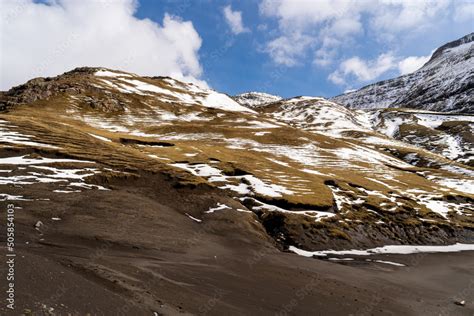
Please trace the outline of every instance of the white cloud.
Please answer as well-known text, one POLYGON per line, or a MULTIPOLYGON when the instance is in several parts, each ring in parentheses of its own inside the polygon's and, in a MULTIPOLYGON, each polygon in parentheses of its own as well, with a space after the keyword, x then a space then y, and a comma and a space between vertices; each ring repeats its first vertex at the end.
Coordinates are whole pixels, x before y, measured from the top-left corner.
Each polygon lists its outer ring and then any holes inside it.
POLYGON ((297 64, 300 57, 311 44, 313 41, 311 37, 306 36, 299 34, 293 34, 289 36, 282 36, 275 39, 269 42, 266 46, 265 51, 270 54, 272 58, 276 63, 288 66, 293 66, 297 64))
POLYGON ((424 28, 431 24, 435 24, 437 22, 436 17, 439 15, 443 15, 448 13, 447 8, 453 0, 379 0, 373 11, 374 14, 371 19, 372 27, 380 30, 384 33, 394 33, 408 30, 413 31, 424 28))
POLYGON ((343 36, 360 32, 362 28, 360 21, 360 16, 357 11, 350 11, 353 4, 353 0, 320 0, 316 2, 309 0, 301 0, 297 1, 287 0, 263 0, 259 8, 262 16, 277 18, 280 35, 276 38, 267 42, 267 50, 275 63, 290 66, 299 64, 301 59, 306 55, 308 49, 315 48, 316 43, 320 44, 314 60, 315 64, 326 66, 332 62, 334 45, 323 44, 330 39, 340 44, 340 40, 343 36))
POLYGON ((423 56, 410 56, 402 59, 396 56, 391 52, 380 54, 376 59, 370 60, 365 60, 355 56, 345 60, 339 65, 338 69, 331 73, 328 77, 330 81, 338 85, 346 85, 349 81, 354 80, 357 82, 367 82, 376 79, 389 71, 396 70, 402 75, 414 72, 420 68, 430 59, 431 55, 423 56))
POLYGON ((328 76, 328 79, 335 84, 339 85, 343 85, 346 84, 346 80, 345 80, 341 71, 337 70, 338 71, 335 71, 328 76))
POLYGON ((357 7, 361 8, 365 6, 364 1, 346 0, 319 0, 316 2, 312 0, 301 0, 297 1, 291 0, 263 0, 260 5, 260 11, 264 16, 275 17, 279 19, 280 28, 294 30, 295 28, 300 30, 321 22, 326 22, 336 18, 352 19, 359 20, 358 12, 360 11, 357 7))
POLYGON ((398 63, 398 67, 401 75, 403 75, 411 73, 417 70, 423 66, 430 58, 431 54, 427 56, 411 56, 406 58, 402 60, 398 63))
POLYGON ((359 33, 363 31, 363 26, 358 17, 357 18, 353 17, 342 17, 344 18, 335 19, 333 23, 331 24, 329 28, 329 32, 332 34, 336 34, 339 36, 344 36, 359 33))
POLYGON ((375 60, 364 60, 358 57, 352 57, 342 62, 337 70, 329 75, 328 79, 334 83, 340 85, 346 83, 348 78, 355 78, 357 81, 364 82, 370 81, 377 78, 388 71, 397 67, 396 60, 392 53, 386 53, 379 55, 375 60))
POLYGON ((313 63, 319 66, 323 67, 332 64, 336 54, 334 50, 331 50, 333 51, 326 49, 322 48, 318 50, 317 50, 315 54, 315 59, 314 57, 313 63))
POLYGON ((233 11, 230 5, 229 5, 223 8, 223 10, 224 16, 227 23, 231 29, 232 33, 237 35, 242 33, 249 32, 251 31, 248 28, 243 25, 242 16, 242 12, 240 11, 233 11))
POLYGON ((355 37, 361 34, 369 35, 383 45, 390 43, 397 42, 395 39, 413 34, 421 34, 434 27, 444 18, 454 14, 464 19, 472 18, 472 1, 451 0, 306 0, 262 0, 259 9, 262 16, 276 19, 278 24, 278 33, 274 38, 267 41, 267 49, 275 63, 291 66, 301 63, 309 50, 315 49, 313 64, 321 66, 328 66, 345 55, 345 51, 352 46, 355 37), (306 47, 301 43, 295 43, 293 34, 298 34, 302 38, 306 39, 306 47), (329 37, 336 41, 337 45, 327 45, 323 42, 329 37), (466 7, 463 11, 459 11, 462 6, 466 7), (288 43, 293 42, 293 48, 288 43))
POLYGON ((0 89, 7 89, 14 85, 20 84, 33 77, 55 75, 79 66, 100 66, 128 71, 146 75, 168 75, 205 84, 198 79, 203 71, 198 57, 198 52, 202 42, 192 23, 184 21, 177 17, 166 14, 161 25, 148 19, 139 19, 134 16, 138 3, 133 0, 96 1, 92 0, 61 0, 51 1, 46 4, 37 3, 30 0, 2 1, 0 42, 2 55, 0 61, 1 74, 0 89))
POLYGON ((314 57, 313 64, 324 67, 328 66, 334 62, 334 60, 337 56, 337 50, 341 44, 341 41, 335 38, 330 36, 330 34, 326 34, 319 42, 321 43, 320 48, 315 52, 314 57))
POLYGON ((474 19, 474 2, 471 0, 464 0, 466 1, 459 0, 455 9, 454 15, 454 19, 461 21, 469 21, 471 22, 471 24, 474 19))

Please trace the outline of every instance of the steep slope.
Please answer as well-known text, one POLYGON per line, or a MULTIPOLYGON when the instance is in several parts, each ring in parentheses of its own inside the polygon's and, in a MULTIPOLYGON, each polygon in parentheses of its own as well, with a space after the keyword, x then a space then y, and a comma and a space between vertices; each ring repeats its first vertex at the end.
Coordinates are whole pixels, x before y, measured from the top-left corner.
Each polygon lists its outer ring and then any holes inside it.
POLYGON ((249 93, 245 93, 238 95, 234 96, 233 99, 240 104, 249 108, 255 108, 266 105, 266 104, 278 101, 282 99, 281 97, 261 92, 247 92, 249 93))
POLYGON ((436 50, 430 60, 421 68, 413 73, 396 78, 372 84, 355 91, 334 97, 330 100, 355 109, 369 109, 395 107, 411 108, 434 111, 466 113, 474 113, 474 32, 455 41, 446 44, 436 50))

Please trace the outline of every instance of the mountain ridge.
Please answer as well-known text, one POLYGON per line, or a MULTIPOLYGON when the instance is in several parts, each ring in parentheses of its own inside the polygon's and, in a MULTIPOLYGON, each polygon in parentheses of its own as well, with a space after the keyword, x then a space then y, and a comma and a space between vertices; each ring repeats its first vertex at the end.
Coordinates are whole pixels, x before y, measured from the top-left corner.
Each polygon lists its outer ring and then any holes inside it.
POLYGON ((459 39, 448 43, 436 50, 429 61, 418 70, 413 73, 371 84, 354 91, 331 98, 330 100, 352 108, 383 108, 394 107, 413 108, 446 112, 467 113, 474 113, 474 66, 474 32, 459 39))

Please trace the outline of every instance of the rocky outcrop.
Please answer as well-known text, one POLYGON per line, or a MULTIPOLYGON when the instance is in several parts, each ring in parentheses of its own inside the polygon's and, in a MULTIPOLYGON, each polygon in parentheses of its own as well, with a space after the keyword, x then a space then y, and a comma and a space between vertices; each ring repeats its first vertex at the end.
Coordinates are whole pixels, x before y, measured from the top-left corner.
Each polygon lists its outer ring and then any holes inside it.
POLYGON ((249 93, 245 93, 234 96, 233 99, 240 104, 247 107, 252 108, 257 108, 270 103, 276 102, 282 99, 281 97, 261 92, 247 92, 249 93))
POLYGON ((14 87, 7 91, 0 94, 0 111, 4 111, 11 107, 16 105, 27 104, 42 100, 47 100, 54 96, 63 95, 75 95, 84 94, 88 96, 85 99, 91 108, 102 110, 106 112, 118 111, 123 109, 123 104, 121 100, 113 95, 105 97, 100 97, 101 89, 95 86, 87 79, 101 68, 87 67, 80 67, 55 77, 35 78, 30 80, 24 84, 14 87))

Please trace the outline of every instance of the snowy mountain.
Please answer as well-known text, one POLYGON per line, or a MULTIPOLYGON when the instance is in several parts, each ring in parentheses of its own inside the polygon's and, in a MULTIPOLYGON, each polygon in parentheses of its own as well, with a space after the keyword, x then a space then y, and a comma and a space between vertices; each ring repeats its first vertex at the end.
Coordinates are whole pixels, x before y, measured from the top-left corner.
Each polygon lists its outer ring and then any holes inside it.
POLYGON ((369 85, 358 90, 337 96, 330 100, 354 109, 369 109, 395 107, 412 108, 433 111, 467 113, 474 113, 474 32, 455 41, 445 44, 436 50, 429 61, 421 68, 413 73, 396 78, 369 85))
MULTIPOLYGON (((286 252, 312 257, 337 256, 322 263, 329 270, 341 271, 331 259, 340 260, 341 250, 379 247, 377 251, 387 251, 400 244, 412 251, 423 249, 409 245, 438 245, 439 249, 472 250, 471 244, 444 245, 450 243, 472 243, 474 239, 474 177, 472 139, 473 116, 407 109, 353 110, 319 97, 299 97, 282 100, 277 97, 255 93, 241 104, 224 94, 166 77, 149 77, 103 68, 79 68, 53 78, 37 78, 0 94, 0 200, 15 206, 18 249, 23 274, 31 270, 33 280, 44 274, 48 276, 38 289, 28 290, 28 295, 39 292, 37 302, 44 302, 44 283, 54 277, 69 280, 88 293, 110 297, 110 292, 124 300, 117 304, 128 308, 112 314, 150 315, 152 311, 163 315, 204 314, 209 310, 201 302, 215 302, 215 315, 246 314, 241 303, 266 309, 264 314, 273 314, 280 306, 261 307, 261 292, 270 293, 266 300, 273 302, 284 288, 283 301, 307 280, 306 270, 319 263, 286 252), (245 293, 236 304, 233 297, 216 292, 216 288, 232 293, 245 293), (278 291, 259 287, 270 283, 278 287, 278 291), (137 299, 141 304, 127 305, 130 296, 137 299)), ((392 265, 388 261, 362 258, 359 263, 386 272, 392 265)), ((65 315, 72 310, 65 304, 56 304, 53 311, 65 315)), ((313 313, 311 305, 303 305, 297 314, 313 313)), ((337 293, 353 294, 353 288, 345 285, 337 293)), ((369 251, 349 250, 348 254, 361 253, 367 256, 369 251)))
POLYGON ((265 113, 274 119, 303 130, 335 137, 350 137, 362 133, 377 133, 379 137, 383 135, 394 141, 400 140, 405 142, 441 155, 451 160, 474 166, 474 144, 473 140, 474 120, 474 115, 466 114, 450 114, 439 112, 398 108, 369 110, 363 109, 350 109, 338 104, 320 97, 303 96, 267 103, 262 107, 253 108, 261 113, 265 113))
MULTIPOLYGON (((409 210, 410 218, 437 221, 458 227, 469 225, 472 208, 465 203, 472 198, 472 171, 469 166, 472 158, 472 117, 402 110, 354 111, 322 98, 300 97, 276 101, 276 97, 253 93, 267 106, 250 105, 254 110, 242 106, 226 95, 165 77, 141 77, 134 74, 99 68, 80 68, 57 77, 36 79, 2 94, 0 102, 7 111, 2 114, 2 142, 9 148, 0 162, 5 168, 23 165, 25 169, 15 169, 14 177, 5 177, 4 181, 13 186, 6 197, 32 198, 37 184, 41 184, 41 194, 51 199, 59 199, 66 193, 83 194, 91 189, 111 190, 102 179, 119 177, 127 170, 147 170, 165 173, 177 182, 209 185, 209 192, 222 191, 232 199, 209 200, 206 205, 214 209, 217 200, 219 209, 242 210, 256 214, 262 227, 268 229, 268 221, 275 216, 289 217, 294 221, 309 219, 331 229, 341 230, 348 238, 323 239, 335 247, 351 244, 368 246, 380 243, 350 223, 364 214, 366 225, 372 225, 372 235, 399 241, 406 235, 385 236, 384 223, 401 221, 397 214, 409 210), (20 195, 15 186, 27 180, 28 184, 20 195), (45 186, 52 179, 64 179, 59 186, 54 181, 45 186), (48 169, 38 169, 38 165, 47 165, 48 169), (65 161, 56 157, 69 157, 65 161), (447 196, 457 196, 454 201, 447 196)), ((278 231, 285 229, 285 238, 273 231, 267 232, 285 248, 290 244, 314 248, 322 248, 320 232, 301 234, 295 227, 282 224, 278 231)), ((217 211, 197 208, 182 215, 201 221, 209 220, 217 211)), ((177 190, 175 204, 180 206, 180 198, 177 190)), ((423 240, 433 238, 428 235, 419 235, 423 240)))
POLYGON ((284 122, 294 127, 315 133, 341 138, 356 138, 365 142, 369 146, 372 142, 381 143, 390 143, 395 144, 399 141, 403 141, 406 147, 411 147, 415 146, 443 156, 448 159, 474 167, 474 144, 473 139, 474 115, 464 114, 453 115, 448 113, 408 109, 353 110, 319 97, 297 97, 273 103, 258 110, 279 121, 284 122))
POLYGON ((238 95, 234 96, 233 99, 240 104, 249 108, 254 108, 258 107, 274 102, 278 101, 282 99, 281 97, 261 92, 247 92, 249 93, 245 93, 238 95))

